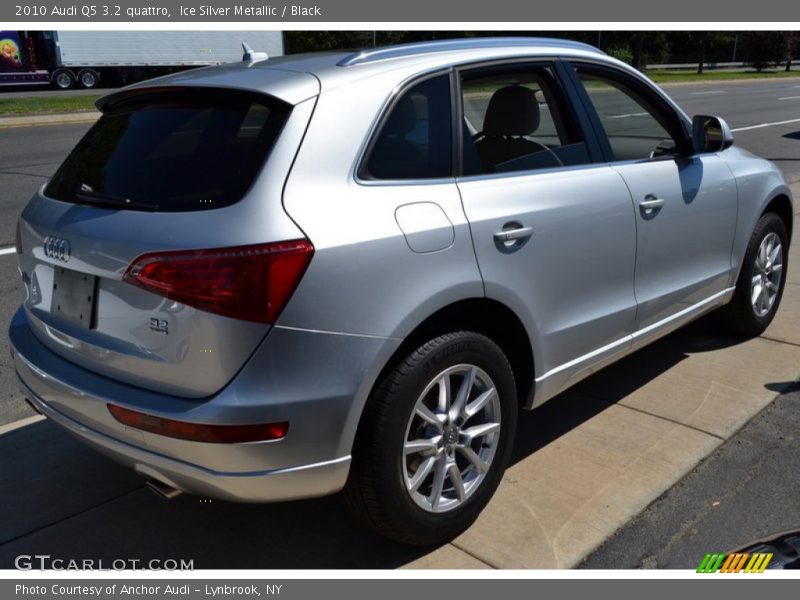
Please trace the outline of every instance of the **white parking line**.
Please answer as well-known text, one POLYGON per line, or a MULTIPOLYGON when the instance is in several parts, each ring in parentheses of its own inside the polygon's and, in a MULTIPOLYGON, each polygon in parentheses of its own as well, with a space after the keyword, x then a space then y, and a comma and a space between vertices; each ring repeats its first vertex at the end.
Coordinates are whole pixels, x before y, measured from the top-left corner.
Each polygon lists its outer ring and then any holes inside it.
POLYGON ((790 96, 788 97, 782 97, 778 98, 779 101, 788 100, 800 99, 800 96, 790 96))
POLYGON ((699 95, 718 94, 725 93, 725 91, 723 90, 717 90, 713 91, 707 91, 693 92, 689 94, 691 95, 699 95))
POLYGON ((3 255, 15 253, 16 251, 15 247, 7 247, 9 248, 4 248, 0 249, 0 256, 3 255))
POLYGON ((768 127, 789 124, 793 123, 800 122, 800 118, 794 119, 776 122, 764 123, 750 126, 735 128, 730 131, 737 132, 768 127))
POLYGON ((29 417, 21 419, 11 423, 0 425, 0 436, 10 432, 15 430, 35 423, 45 419, 46 417, 42 415, 34 415, 29 417))

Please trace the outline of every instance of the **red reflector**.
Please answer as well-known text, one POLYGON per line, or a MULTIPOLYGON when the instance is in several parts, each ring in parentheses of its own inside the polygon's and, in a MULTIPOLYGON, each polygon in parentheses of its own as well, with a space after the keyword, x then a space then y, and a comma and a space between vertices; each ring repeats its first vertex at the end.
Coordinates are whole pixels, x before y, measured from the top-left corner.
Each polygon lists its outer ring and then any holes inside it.
POLYGON ((289 422, 248 425, 211 425, 192 423, 166 419, 114 405, 108 404, 107 407, 116 420, 128 426, 164 436, 186 440, 215 443, 240 443, 275 440, 285 437, 289 427, 289 422))
POLYGON ((151 253, 137 257, 124 276, 125 281, 162 296, 202 310, 238 319, 269 323, 274 323, 298 284, 309 263, 314 251, 312 244, 306 240, 294 240, 285 242, 228 248, 151 253))

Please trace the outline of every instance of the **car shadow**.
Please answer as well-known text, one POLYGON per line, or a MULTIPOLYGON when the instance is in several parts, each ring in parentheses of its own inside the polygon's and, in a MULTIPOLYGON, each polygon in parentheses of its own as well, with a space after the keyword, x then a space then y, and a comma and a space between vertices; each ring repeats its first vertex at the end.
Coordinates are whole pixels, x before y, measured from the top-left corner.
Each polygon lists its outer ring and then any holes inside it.
POLYGON ((50 555, 53 559, 88 561, 108 567, 121 560, 139 560, 138 566, 147 566, 151 560, 192 560, 194 569, 395 568, 428 553, 430 549, 412 548, 389 542, 358 526, 345 507, 341 496, 273 504, 239 504, 186 495, 167 501, 156 496, 144 487, 143 479, 92 450, 47 419, 0 436, 0 506, 0 568, 13 569, 18 556, 50 555))
POLYGON ((522 411, 519 417, 518 432, 512 459, 512 464, 523 460, 543 447, 610 407, 694 354, 722 349, 743 342, 741 338, 721 335, 712 315, 700 319, 655 342, 583 380, 568 391, 557 396, 533 411, 522 411), (593 398, 594 402, 587 402, 586 398, 593 398))
MULTIPOLYGON (((340 496, 266 505, 230 503, 185 495, 166 502, 145 489, 140 478, 88 448, 47 420, 0 435, 0 506, 0 568, 14 568, 17 556, 44 554, 67 561, 91 559, 107 567, 120 560, 140 560, 139 566, 147 566, 150 560, 192 560, 196 569, 262 568, 281 569, 308 568, 395 568, 430 553, 432 548, 412 548, 389 542, 357 525, 340 496)), ((595 385, 603 389, 603 402, 580 402, 581 394, 562 394, 533 412, 522 412, 512 462, 519 462, 614 404, 620 399, 694 353, 722 348, 739 342, 732 338, 722 338, 705 318, 636 353, 579 384, 588 394, 595 385)))

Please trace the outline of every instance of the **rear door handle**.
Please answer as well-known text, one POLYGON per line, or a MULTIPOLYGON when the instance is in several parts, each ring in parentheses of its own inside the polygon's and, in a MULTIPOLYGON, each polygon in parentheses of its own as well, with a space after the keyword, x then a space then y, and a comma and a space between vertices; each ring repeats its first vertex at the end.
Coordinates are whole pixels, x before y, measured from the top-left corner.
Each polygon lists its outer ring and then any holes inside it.
POLYGON ((533 233, 533 227, 518 227, 516 228, 504 230, 494 233, 494 239, 499 242, 510 242, 529 238, 533 233))
POLYGON ((665 204, 665 200, 656 196, 652 194, 648 194, 644 199, 639 202, 639 208, 643 211, 645 215, 650 215, 657 209, 661 208, 665 204))

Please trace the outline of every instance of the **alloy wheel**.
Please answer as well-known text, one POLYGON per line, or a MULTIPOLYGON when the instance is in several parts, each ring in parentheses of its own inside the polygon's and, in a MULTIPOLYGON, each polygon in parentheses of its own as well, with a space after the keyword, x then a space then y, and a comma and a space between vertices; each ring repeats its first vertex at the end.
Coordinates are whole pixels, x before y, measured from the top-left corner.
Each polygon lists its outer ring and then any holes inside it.
POLYGON ((478 367, 470 364, 459 364, 445 370, 432 379, 417 400, 406 430, 402 461, 406 489, 416 504, 424 510, 435 513, 447 512, 463 504, 480 486, 489 470, 500 440, 501 422, 500 400, 495 386, 488 374, 478 367))
POLYGON ((771 232, 763 238, 756 255, 751 286, 751 303, 755 314, 759 317, 764 317, 769 313, 775 303, 780 287, 783 268, 783 254, 780 239, 776 233, 771 232))

